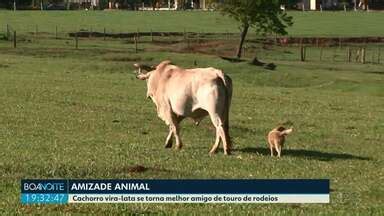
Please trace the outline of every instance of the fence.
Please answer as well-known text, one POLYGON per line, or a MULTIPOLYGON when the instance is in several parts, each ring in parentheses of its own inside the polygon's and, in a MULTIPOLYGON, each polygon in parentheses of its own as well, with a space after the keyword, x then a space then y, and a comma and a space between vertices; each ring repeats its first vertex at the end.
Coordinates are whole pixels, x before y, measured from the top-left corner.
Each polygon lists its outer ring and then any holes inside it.
MULTIPOLYGON (((42 47, 49 46, 54 46, 55 43, 47 43, 52 40, 61 41, 65 41, 65 47, 78 49, 81 48, 89 48, 91 42, 96 43, 101 47, 108 47, 109 42, 118 41, 124 41, 124 44, 129 46, 135 53, 145 51, 147 47, 153 44, 165 46, 165 51, 173 51, 175 47, 170 45, 177 44, 184 48, 176 51, 192 52, 221 55, 233 55, 236 48, 239 37, 237 33, 231 33, 228 31, 222 33, 198 32, 189 32, 185 28, 178 32, 174 32, 148 31, 141 31, 138 29, 134 32, 126 32, 111 30, 105 27, 82 26, 78 30, 72 31, 56 26, 50 31, 40 30, 38 25, 31 25, 26 29, 15 29, 10 25, 6 25, 4 33, 4 39, 10 42, 10 47, 16 48, 20 46, 24 46, 25 42, 32 43, 40 41, 39 45, 42 47), (106 43, 99 43, 102 41, 106 43)), ((307 37, 273 37, 261 38, 254 35, 250 34, 244 46, 243 55, 248 58, 254 58, 254 57, 278 60, 308 61, 344 62, 351 63, 356 62, 365 64, 368 63, 381 64, 383 61, 382 56, 382 50, 384 50, 384 37, 367 37, 355 38, 351 37, 345 38, 339 37, 335 38, 317 37, 319 38, 307 37)))

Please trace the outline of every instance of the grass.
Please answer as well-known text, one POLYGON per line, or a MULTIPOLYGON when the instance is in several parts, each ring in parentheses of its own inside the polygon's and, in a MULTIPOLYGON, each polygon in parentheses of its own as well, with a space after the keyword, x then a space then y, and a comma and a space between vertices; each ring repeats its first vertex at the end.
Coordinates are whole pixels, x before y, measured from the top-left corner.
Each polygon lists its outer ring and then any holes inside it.
MULTIPOLYGON (((145 52, 134 53, 133 45, 125 40, 80 39, 80 49, 75 50, 70 39, 53 40, 45 38, 34 38, 20 42, 17 49, 9 48, 11 43, 0 40, 0 155, 0 215, 25 214, 147 214, 246 214, 297 215, 383 215, 383 164, 382 148, 384 127, 384 79, 383 64, 359 64, 325 58, 323 62, 313 58, 306 62, 297 62, 297 53, 284 50, 293 48, 275 47, 263 53, 260 60, 275 63, 278 68, 274 71, 266 70, 246 63, 229 63, 214 55, 171 52, 166 46, 161 52, 158 45, 144 44, 145 52), (329 178, 331 182, 331 203, 326 205, 316 204, 217 204, 213 205, 193 204, 124 204, 40 205, 24 206, 19 203, 20 181, 24 178, 160 178, 164 179, 203 178, 329 178), (195 60, 200 67, 211 66, 223 69, 234 80, 234 95, 230 114, 231 122, 230 130, 235 149, 233 156, 225 157, 221 151, 213 157, 208 157, 208 152, 214 141, 214 131, 207 117, 198 128, 187 120, 183 122, 181 134, 185 147, 180 151, 162 148, 168 128, 156 115, 154 105, 145 98, 146 90, 144 83, 134 78, 132 64, 138 60, 154 64, 168 58, 184 67, 193 67, 195 60), (270 158, 265 139, 267 132, 280 123, 291 125, 297 130, 288 138, 282 159, 270 158), (132 167, 138 165, 148 168, 145 172, 133 172, 132 167)), ((334 48, 324 49, 324 55, 329 56, 335 53, 334 48)))
MULTIPOLYGON (((103 32, 104 26, 108 32, 135 32, 139 29, 141 31, 172 31, 183 32, 184 30, 196 32, 239 32, 237 23, 233 20, 227 17, 222 16, 219 12, 186 12, 148 11, 144 12, 124 11, 112 11, 108 12, 102 11, 57 11, 53 12, 49 11, 0 11, 0 25, 4 30, 7 24, 11 25, 13 29, 22 32, 35 32, 38 25, 38 31, 54 33, 57 25, 59 32, 65 32, 76 31, 80 29, 91 29, 95 31, 103 32)), ((384 18, 384 12, 321 12, 297 12, 293 11, 287 13, 294 17, 294 25, 288 29, 289 35, 294 36, 331 36, 335 37, 344 36, 384 36, 384 29, 380 27, 384 18)))

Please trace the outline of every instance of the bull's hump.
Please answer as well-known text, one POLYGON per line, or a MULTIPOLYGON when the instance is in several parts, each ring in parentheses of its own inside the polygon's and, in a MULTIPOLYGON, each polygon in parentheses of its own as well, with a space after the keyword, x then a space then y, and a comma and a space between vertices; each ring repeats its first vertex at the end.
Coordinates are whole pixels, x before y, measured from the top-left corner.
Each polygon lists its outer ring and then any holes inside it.
POLYGON ((165 74, 170 75, 176 74, 184 71, 183 70, 183 69, 180 68, 176 66, 172 65, 167 65, 166 67, 159 71, 161 74, 165 74))

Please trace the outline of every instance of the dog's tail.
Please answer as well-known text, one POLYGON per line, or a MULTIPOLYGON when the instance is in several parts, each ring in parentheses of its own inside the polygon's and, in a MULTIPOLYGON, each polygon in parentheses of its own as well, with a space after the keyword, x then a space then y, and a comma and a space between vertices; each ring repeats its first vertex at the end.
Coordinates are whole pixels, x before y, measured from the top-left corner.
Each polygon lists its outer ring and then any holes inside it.
POLYGON ((289 128, 291 129, 287 129, 280 132, 281 135, 286 135, 290 134, 293 130, 293 128, 289 128))

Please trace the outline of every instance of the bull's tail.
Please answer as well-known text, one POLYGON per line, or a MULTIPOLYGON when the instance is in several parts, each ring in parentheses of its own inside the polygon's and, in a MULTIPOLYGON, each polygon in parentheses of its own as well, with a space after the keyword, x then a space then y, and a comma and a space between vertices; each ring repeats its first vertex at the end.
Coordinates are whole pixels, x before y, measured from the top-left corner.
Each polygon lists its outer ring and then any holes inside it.
POLYGON ((232 79, 228 76, 224 74, 221 70, 218 70, 217 72, 217 76, 221 79, 224 85, 225 89, 226 96, 225 99, 225 109, 223 115, 224 113, 224 122, 223 124, 226 136, 228 141, 229 147, 231 147, 231 143, 229 133, 229 114, 232 97, 232 79))
MULTIPOLYGON (((227 82, 229 80, 225 78, 228 77, 220 70, 216 70, 216 75, 223 81, 224 85, 225 86, 227 87, 228 86, 227 82)), ((230 79, 229 76, 228 78, 230 79)))

